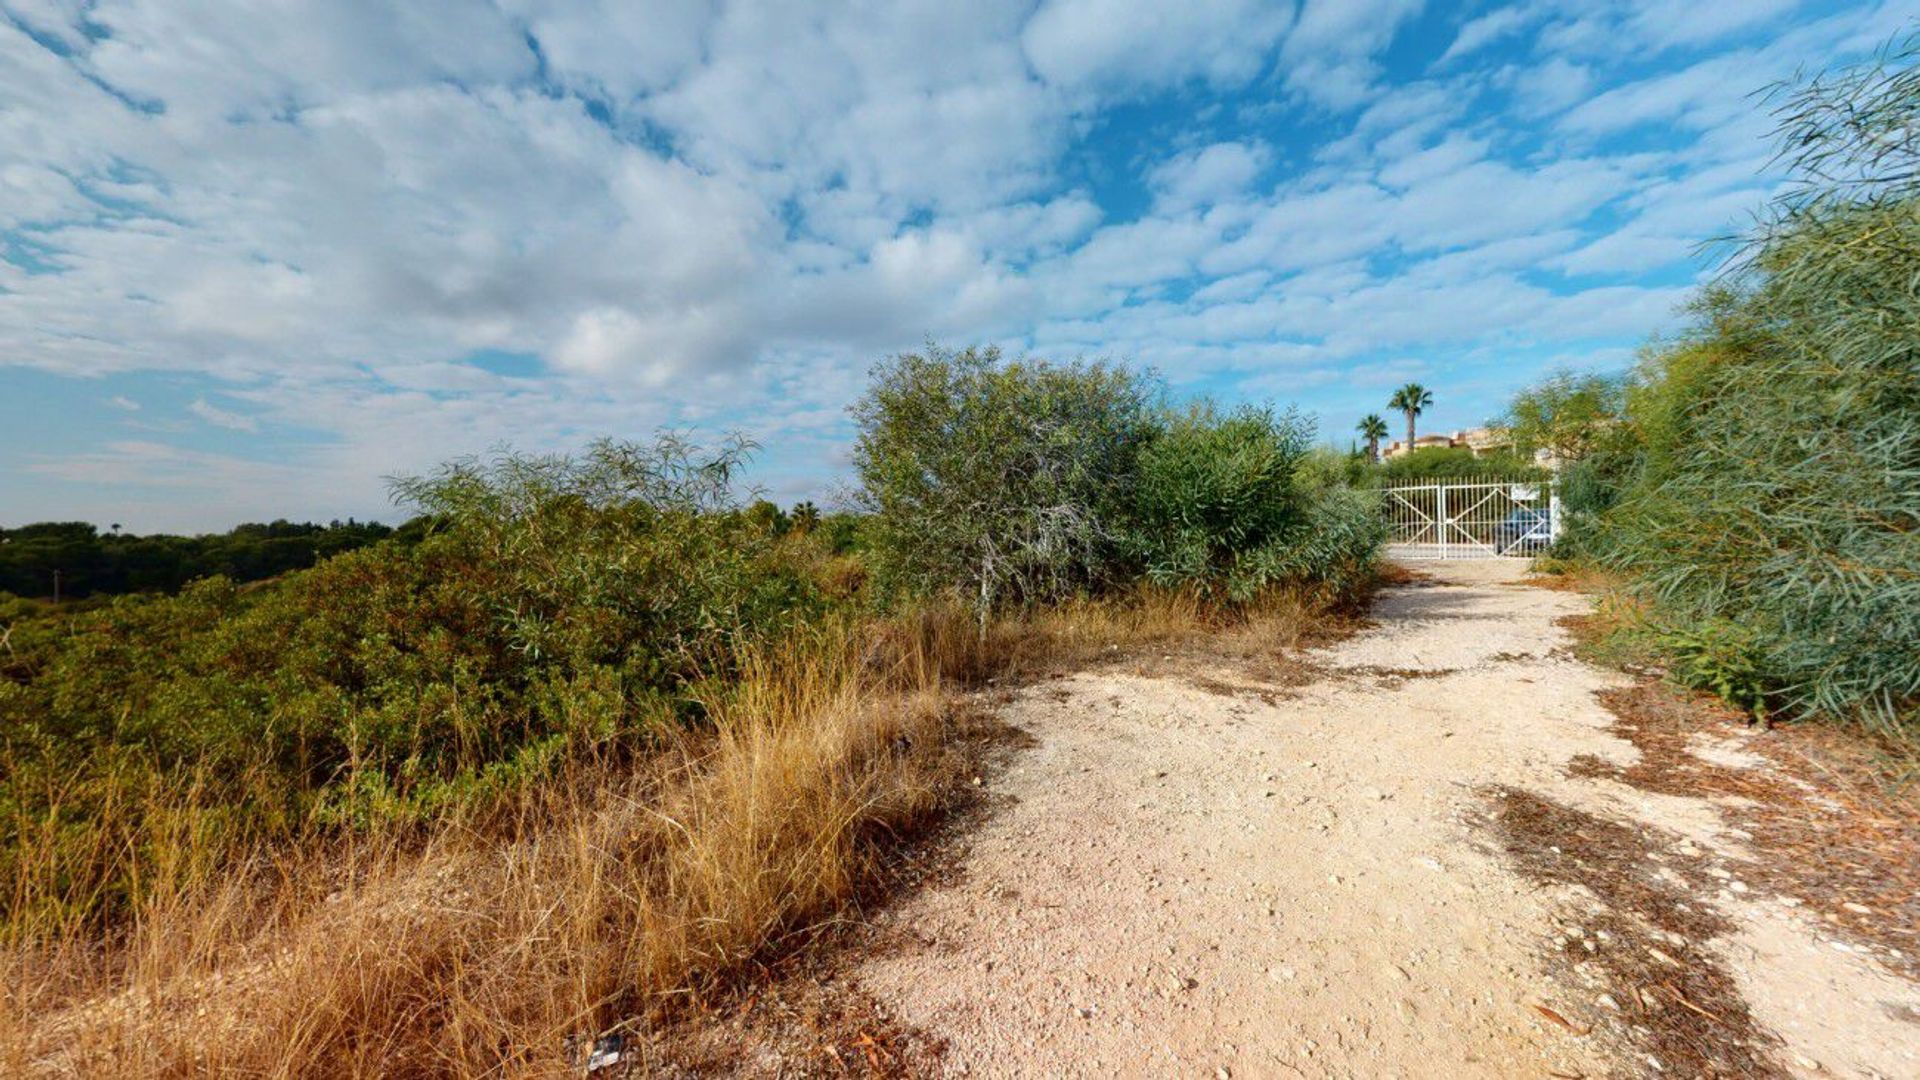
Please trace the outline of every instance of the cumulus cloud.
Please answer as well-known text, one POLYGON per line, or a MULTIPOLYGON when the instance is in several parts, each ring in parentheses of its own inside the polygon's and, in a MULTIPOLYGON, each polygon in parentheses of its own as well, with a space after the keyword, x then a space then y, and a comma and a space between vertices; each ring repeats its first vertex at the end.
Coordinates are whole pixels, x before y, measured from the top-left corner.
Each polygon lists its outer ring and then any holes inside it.
POLYGON ((501 5, 524 23, 538 45, 540 57, 552 75, 567 84, 583 87, 616 103, 625 103, 674 84, 700 64, 704 37, 714 22, 714 9, 700 0, 652 0, 644 5, 607 0, 509 0, 501 5))
MULTIPOLYGON (((1720 6, 1528 0, 1453 20, 1415 0, 1215 0, 1176 8, 1133 0, 916 0, 855 11, 767 1, 428 0, 399 9, 339 2, 167 4, 152 0, 0 0, 0 368, 106 380, 82 395, 143 419, 180 445, 95 438, 96 449, 33 467, 120 498, 143 484, 207 512, 369 513, 385 501, 378 477, 506 438, 544 448, 671 424, 748 428, 813 455, 767 462, 782 490, 818 492, 846 440, 844 408, 874 357, 934 337, 1137 358, 1192 381, 1319 392, 1354 371, 1525 341, 1560 354, 1577 335, 1633 337, 1671 324, 1675 282, 1698 270, 1688 243, 1764 196, 1765 126, 1745 94, 1796 66, 1870 48, 1901 23, 1896 3, 1828 14, 1782 0, 1720 6), (191 450, 208 431, 272 462, 191 450), (183 389, 158 398, 131 374, 157 372, 183 389), (528 357, 510 377, 468 357, 528 357)), ((48 487, 33 505, 66 517, 48 487)))
POLYGON ((1281 59, 1286 68, 1286 86, 1306 98, 1330 108, 1345 109, 1361 104, 1371 97, 1380 70, 1373 56, 1389 44, 1402 23, 1420 10, 1425 0, 1305 0, 1297 25, 1282 47, 1281 59))
POLYGON ((1261 142, 1222 142, 1179 154, 1155 167, 1148 176, 1148 182, 1165 205, 1178 207, 1202 205, 1243 194, 1271 162, 1271 150, 1261 142))
POLYGON ((1025 54, 1035 70, 1050 83, 1068 88, 1133 89, 1200 79, 1222 85, 1238 85, 1262 73, 1270 51, 1292 21, 1289 6, 1254 0, 1215 0, 1172 6, 1145 0, 1047 0, 1026 24, 1021 39, 1025 54))

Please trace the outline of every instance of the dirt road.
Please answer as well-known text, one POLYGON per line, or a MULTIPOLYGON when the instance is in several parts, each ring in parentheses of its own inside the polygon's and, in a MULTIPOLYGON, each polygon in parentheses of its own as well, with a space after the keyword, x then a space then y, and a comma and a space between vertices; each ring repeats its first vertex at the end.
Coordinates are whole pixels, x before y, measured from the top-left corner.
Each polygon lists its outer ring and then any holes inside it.
MULTIPOLYGON (((1375 627, 1308 658, 1320 675, 1301 687, 1269 687, 1228 666, 1203 678, 1089 673, 1024 689, 1006 716, 1037 742, 985 779, 994 809, 965 846, 956 882, 918 894, 889 915, 903 944, 863 963, 858 980, 895 1017, 943 1049, 938 1070, 973 1076, 1557 1076, 1751 1074, 1920 1077, 1920 991, 1860 946, 1836 939, 1810 909, 1741 880, 1746 851, 1721 802, 1649 792, 1607 775, 1639 755, 1594 694, 1625 680, 1572 659, 1556 617, 1585 610, 1584 598, 1520 584, 1518 565, 1435 564, 1443 580, 1390 590, 1377 602, 1375 627), (1616 846, 1592 859, 1562 848, 1603 840, 1616 846)), ((1697 748, 1716 769, 1766 768, 1732 736, 1697 748)))

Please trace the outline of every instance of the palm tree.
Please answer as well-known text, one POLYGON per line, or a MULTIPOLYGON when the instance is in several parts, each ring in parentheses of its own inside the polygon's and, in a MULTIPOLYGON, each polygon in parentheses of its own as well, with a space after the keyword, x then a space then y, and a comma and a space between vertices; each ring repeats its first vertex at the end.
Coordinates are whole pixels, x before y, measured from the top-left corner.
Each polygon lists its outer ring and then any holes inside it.
POLYGON ((817 507, 810 501, 803 501, 795 506, 790 516, 793 527, 796 531, 803 533, 810 533, 818 526, 820 519, 820 514, 817 507))
POLYGON ((1387 423, 1377 414, 1368 414, 1358 424, 1356 429, 1361 436, 1367 440, 1369 460, 1375 463, 1379 462, 1379 442, 1388 435, 1387 423))
POLYGON ((1427 407, 1431 406, 1434 400, 1432 393, 1419 384, 1410 382, 1395 391, 1389 402, 1389 408, 1405 413, 1407 422, 1407 448, 1410 453, 1413 448, 1416 435, 1415 419, 1427 407))

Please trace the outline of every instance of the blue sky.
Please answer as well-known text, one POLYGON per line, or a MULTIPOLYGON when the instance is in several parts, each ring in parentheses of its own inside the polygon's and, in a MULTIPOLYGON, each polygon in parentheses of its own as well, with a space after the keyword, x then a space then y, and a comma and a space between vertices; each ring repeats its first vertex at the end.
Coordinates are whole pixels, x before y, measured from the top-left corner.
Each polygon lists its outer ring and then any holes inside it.
POLYGON ((1338 441, 1408 378, 1435 391, 1425 430, 1472 426, 1495 414, 1511 390, 1555 366, 1620 369, 1648 337, 1677 328, 1686 292, 1713 269, 1696 244, 1739 225, 1767 196, 1770 123, 1750 95, 1773 80, 1865 56, 1920 16, 1920 4, 1583 0, 1451 5, 1404 0, 1160 4, 1126 0, 855 4, 316 2, 181 5, 160 0, 0 0, 0 524, 80 518, 142 531, 215 529, 258 518, 397 517, 382 477, 499 444, 562 450, 600 434, 642 438, 661 426, 744 431, 765 445, 754 477, 781 501, 827 495, 846 477, 847 406, 874 360, 930 339, 1054 357, 1105 357, 1158 369, 1177 391, 1301 405, 1338 441))

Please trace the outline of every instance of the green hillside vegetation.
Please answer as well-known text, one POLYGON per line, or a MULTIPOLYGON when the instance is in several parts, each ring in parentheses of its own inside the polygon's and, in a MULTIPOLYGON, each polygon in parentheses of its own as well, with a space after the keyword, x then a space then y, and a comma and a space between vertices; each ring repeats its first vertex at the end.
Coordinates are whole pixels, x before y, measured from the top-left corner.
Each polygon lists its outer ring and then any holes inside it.
POLYGON ((596 748, 623 734, 690 718, 699 682, 728 676, 744 648, 817 612, 825 601, 771 537, 728 509, 726 489, 743 450, 732 446, 708 457, 670 439, 647 449, 601 442, 577 458, 504 457, 455 463, 432 476, 400 482, 403 498, 442 523, 415 545, 389 541, 334 557, 266 588, 245 591, 223 576, 199 580, 174 597, 124 597, 83 613, 50 615, 17 625, 0 667, 0 725, 9 766, 0 804, 7 818, 8 896, 89 910, 119 907, 147 864, 188 849, 217 862, 233 845, 319 826, 422 820, 549 770, 559 755, 596 748), (191 799, 162 813, 135 812, 165 805, 185 791, 191 799))
POLYGON ((205 880, 240 852, 348 831, 414 830, 485 814, 574 763, 631 760, 678 732, 704 730, 747 668, 824 629, 861 619, 917 620, 924 611, 963 610, 983 637, 993 620, 1053 603, 1126 597, 1147 586, 1187 592, 1217 605, 1249 605, 1276 589, 1341 604, 1365 588, 1382 535, 1370 502, 1344 485, 1338 463, 1316 464, 1305 422, 1262 410, 1164 409, 1150 383, 1118 369, 938 351, 888 361, 858 408, 864 517, 735 501, 750 446, 736 441, 709 450, 668 435, 647 446, 602 440, 574 456, 494 455, 395 482, 395 496, 428 527, 406 542, 393 536, 250 590, 216 574, 171 595, 126 596, 80 610, 45 609, 14 619, 0 664, 0 916, 26 927, 125 917, 157 883, 205 880))

